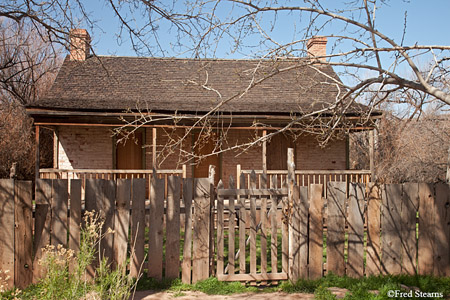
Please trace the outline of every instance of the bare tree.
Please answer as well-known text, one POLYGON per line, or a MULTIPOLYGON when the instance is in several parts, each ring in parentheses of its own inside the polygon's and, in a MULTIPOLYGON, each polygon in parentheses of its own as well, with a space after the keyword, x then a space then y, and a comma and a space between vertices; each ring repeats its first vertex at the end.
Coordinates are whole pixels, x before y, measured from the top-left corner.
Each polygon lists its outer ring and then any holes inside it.
MULTIPOLYGON (((297 126, 318 134, 323 142, 334 136, 336 129, 347 129, 345 114, 355 102, 366 104, 361 122, 368 121, 372 111, 391 101, 410 106, 413 115, 422 111, 428 103, 435 102, 446 108, 450 103, 449 85, 442 85, 442 78, 448 78, 450 45, 408 45, 403 41, 408 28, 406 21, 403 30, 403 36, 398 40, 376 27, 379 8, 390 4, 388 0, 353 0, 344 4, 317 0, 291 1, 261 0, 220 0, 154 1, 139 0, 125 1, 106 0, 106 5, 111 8, 120 23, 118 39, 128 38, 136 52, 143 55, 167 55, 167 51, 160 42, 160 36, 169 30, 177 38, 172 50, 178 50, 181 55, 195 57, 214 57, 218 48, 228 47, 229 53, 238 53, 242 56, 264 60, 276 60, 290 58, 307 57, 306 43, 313 36, 325 36, 332 45, 331 52, 309 59, 299 60, 298 64, 261 75, 258 64, 251 73, 253 77, 243 89, 228 97, 222 97, 211 111, 194 120, 191 128, 200 127, 209 133, 210 119, 219 114, 220 108, 245 96, 250 90, 255 89, 263 82, 293 69, 307 66, 321 73, 320 65, 329 65, 336 69, 341 80, 328 77, 326 84, 333 84, 339 92, 337 96, 328 107, 306 112, 300 111, 293 115, 291 122, 277 132, 285 132, 297 126), (276 31, 286 24, 279 21, 288 18, 293 21, 294 34, 291 41, 277 41, 276 31), (419 58, 429 63, 422 66, 415 63, 419 58), (327 34, 329 28, 333 28, 333 34, 327 34)), ((0 6, 0 15, 16 22, 25 20, 34 26, 40 26, 46 30, 41 35, 51 42, 57 42, 67 45, 68 32, 71 28, 81 26, 93 28, 95 24, 95 12, 88 12, 80 1, 56 0, 51 3, 26 1, 8 1, 0 6)), ((149 117, 144 107, 140 107, 142 117, 124 125, 137 127, 157 121, 149 117)), ((232 145, 228 149, 249 147, 271 137, 275 132, 265 137, 259 137, 242 145, 232 145)), ((176 149, 191 132, 188 128, 180 138, 173 138, 169 148, 176 149)), ((213 154, 224 150, 224 140, 219 138, 213 154)), ((204 89, 210 88, 206 83, 192 81, 204 89)), ((218 96, 224 94, 219 90, 215 90, 218 96)), ((178 115, 172 122, 179 122, 178 115)))
MULTIPOLYGON (((17 177, 22 178, 33 178, 35 141, 32 129, 32 121, 25 113, 24 105, 36 101, 52 84, 61 61, 60 57, 51 44, 42 40, 36 29, 25 24, 11 22, 7 20, 0 20, 0 177, 8 177, 10 168, 13 164, 17 164, 17 177)), ((44 166, 52 162, 52 133, 46 129, 42 134, 41 159, 44 166)))

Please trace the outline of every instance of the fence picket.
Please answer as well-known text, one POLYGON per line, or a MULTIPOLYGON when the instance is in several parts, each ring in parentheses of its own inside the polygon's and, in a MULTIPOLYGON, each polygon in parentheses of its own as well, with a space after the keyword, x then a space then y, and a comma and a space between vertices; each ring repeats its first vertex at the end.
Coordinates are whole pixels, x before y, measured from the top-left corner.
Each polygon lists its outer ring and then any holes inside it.
MULTIPOLYGON (((282 221, 281 225, 282 229, 282 236, 281 240, 282 246, 282 272, 288 274, 289 270, 289 216, 291 213, 291 209, 289 206, 288 197, 284 196, 281 201, 282 203, 282 221)), ((282 183, 282 187, 287 189, 287 184, 284 180, 282 183)))
POLYGON ((401 232, 401 207, 402 185, 398 184, 386 184, 382 196, 383 209, 382 214, 382 221, 381 225, 382 231, 382 261, 385 273, 395 275, 401 273, 401 240, 400 236, 401 232))
POLYGON ((434 221, 436 213, 435 204, 434 191, 431 184, 423 183, 419 183, 419 230, 418 253, 419 253, 418 260, 418 271, 420 275, 432 275, 434 267, 434 260, 435 238, 434 240, 435 232, 434 221))
POLYGON ((401 231, 402 249, 402 273, 412 275, 416 274, 417 266, 417 250, 416 227, 417 219, 416 221, 416 216, 418 208, 418 183, 403 183, 403 193, 401 213, 402 225, 401 231))
POLYGON ((176 176, 169 176, 167 181, 168 183, 167 211, 166 224, 166 268, 165 277, 169 279, 174 279, 179 278, 180 258, 180 177, 176 176))
POLYGON ((117 179, 116 184, 116 210, 114 222, 115 233, 114 234, 114 267, 120 267, 126 265, 127 253, 128 239, 130 219, 130 211, 131 189, 131 184, 130 180, 122 179, 117 179))
MULTIPOLYGON (((277 216, 277 212, 278 200, 276 196, 270 196, 271 206, 270 211, 271 233, 271 263, 272 273, 278 273, 278 261, 277 257, 278 253, 278 231, 277 216)), ((273 190, 277 188, 277 177, 274 175, 271 176, 270 186, 273 190)))
POLYGON ((33 248, 32 227, 32 181, 15 181, 14 186, 14 209, 15 229, 14 227, 15 234, 14 239, 15 249, 14 254, 15 258, 14 269, 14 285, 22 290, 32 283, 32 252, 33 248))
MULTIPOLYGON (((256 209, 256 200, 255 196, 251 196, 250 199, 250 274, 256 274, 257 267, 256 264, 256 234, 257 230, 256 209)), ((255 172, 252 172, 250 176, 250 189, 256 189, 256 176, 255 172)))
POLYGON ((309 208, 310 220, 309 243, 309 279, 316 279, 322 277, 323 271, 323 217, 322 184, 311 184, 310 187, 310 198, 309 202, 310 206, 309 208))
MULTIPOLYGON (((224 200, 223 196, 218 195, 217 200, 217 275, 219 276, 224 274, 224 200)), ((219 189, 223 189, 224 186, 222 180, 220 180, 217 187, 219 189)))
POLYGON ((5 279, 6 287, 9 289, 14 287, 15 270, 14 267, 14 254, 15 250, 14 237, 14 213, 15 209, 14 198, 14 180, 10 179, 0 179, 0 203, 3 203, 0 206, 0 270, 9 272, 9 279, 5 279))
POLYGON ((158 279, 162 279, 163 259, 163 232, 164 210, 164 205, 165 183, 164 179, 158 179, 157 176, 153 176, 151 180, 151 190, 149 222, 149 237, 148 272, 149 277, 158 279))
POLYGON ((68 199, 68 179, 59 179, 57 180, 53 180, 53 187, 51 211, 51 244, 55 246, 60 245, 67 246, 67 231, 68 199))
POLYGON ((37 179, 35 189, 35 201, 36 205, 35 210, 35 225, 34 248, 33 277, 34 282, 43 277, 45 271, 43 267, 38 263, 42 256, 42 248, 50 244, 51 220, 52 187, 52 179, 37 179))
MULTIPOLYGON (((72 179, 70 182, 70 205, 69 228, 69 240, 68 244, 70 249, 74 250, 76 255, 79 251, 80 247, 80 233, 82 216, 81 215, 81 187, 82 181, 77 179, 72 179)), ((69 271, 71 271, 75 268, 74 264, 69 264, 69 271)))
POLYGON ((449 185, 445 183, 438 183, 435 185, 436 203, 436 213, 435 222, 436 226, 435 243, 436 246, 435 251, 434 260, 440 263, 435 264, 434 275, 439 276, 450 276, 450 204, 450 196, 449 185))
POLYGON ((189 284, 191 283, 191 272, 192 260, 191 262, 192 254, 192 209, 193 187, 193 182, 192 177, 188 179, 183 179, 183 199, 185 207, 185 229, 183 250, 182 273, 182 282, 189 284))
POLYGON ((345 205, 347 186, 345 182, 328 182, 327 193, 327 235, 326 239, 327 245, 327 272, 332 272, 337 275, 341 276, 345 275, 345 261, 344 257, 345 235, 345 205))
MULTIPOLYGON (((230 275, 234 275, 235 273, 235 234, 236 220, 235 201, 235 197, 230 195, 229 200, 229 232, 228 255, 228 274, 230 275)), ((234 189, 235 185, 233 176, 230 175, 229 184, 230 189, 234 189)))
POLYGON ((363 184, 357 183, 350 183, 348 210, 348 252, 347 271, 347 275, 351 277, 362 277, 364 273, 364 234, 365 196, 365 188, 363 184))
POLYGON ((380 243, 381 221, 381 195, 379 187, 373 183, 366 184, 366 194, 368 195, 367 214, 367 234, 366 271, 366 275, 380 275, 382 270, 381 265, 381 247, 380 243))
POLYGON ((210 198, 211 190, 211 186, 209 178, 196 178, 194 181, 194 193, 193 242, 193 267, 192 282, 195 283, 200 280, 208 279, 209 275, 209 251, 210 243, 209 245, 210 235, 210 207, 211 203, 210 198))
MULTIPOLYGON (((267 235, 266 237, 267 229, 268 218, 267 215, 267 196, 262 196, 261 199, 260 217, 261 223, 261 233, 260 237, 261 251, 261 273, 266 275, 267 271, 267 235)), ((267 174, 263 173, 261 179, 262 179, 260 188, 263 189, 267 189, 267 174)))
POLYGON ((299 212, 300 224, 299 251, 300 255, 299 260, 299 277, 304 279, 308 278, 308 225, 309 227, 308 218, 309 204, 308 191, 308 187, 302 186, 300 189, 300 195, 299 212))
POLYGON ((132 276, 139 276, 142 272, 145 256, 144 248, 145 246, 145 194, 146 188, 145 183, 145 179, 131 179, 131 184, 132 194, 131 198, 132 204, 131 239, 131 258, 130 275, 132 272, 132 276))
MULTIPOLYGON (((245 197, 241 196, 238 196, 238 202, 240 207, 239 212, 239 274, 246 274, 246 261, 245 259, 246 255, 245 251, 246 245, 246 234, 247 216, 245 206, 245 197)), ((245 188, 245 175, 242 173, 240 176, 239 189, 245 188)))

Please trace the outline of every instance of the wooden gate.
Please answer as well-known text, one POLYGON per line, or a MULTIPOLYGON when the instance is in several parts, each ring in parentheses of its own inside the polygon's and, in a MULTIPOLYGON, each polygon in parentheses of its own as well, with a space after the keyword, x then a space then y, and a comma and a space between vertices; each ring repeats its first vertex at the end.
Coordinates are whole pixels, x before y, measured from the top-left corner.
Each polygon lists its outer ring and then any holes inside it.
POLYGON ((223 182, 219 182, 217 193, 217 276, 219 280, 228 281, 251 281, 284 280, 288 278, 288 258, 287 254, 288 244, 288 225, 285 218, 279 219, 278 209, 280 205, 284 211, 288 211, 288 188, 276 188, 276 180, 269 189, 256 186, 256 174, 252 172, 248 189, 246 187, 244 174, 240 174, 239 189, 234 188, 234 178, 230 177, 230 189, 224 189, 223 182), (268 265, 268 253, 270 257, 270 265, 268 265), (225 209, 228 215, 225 221, 225 209), (278 234, 281 228, 281 240, 278 234), (278 264, 281 257, 281 266, 278 264), (281 245, 281 253, 278 251, 281 245), (256 242, 259 241, 259 248, 256 242), (236 250, 236 241, 238 245, 236 250))

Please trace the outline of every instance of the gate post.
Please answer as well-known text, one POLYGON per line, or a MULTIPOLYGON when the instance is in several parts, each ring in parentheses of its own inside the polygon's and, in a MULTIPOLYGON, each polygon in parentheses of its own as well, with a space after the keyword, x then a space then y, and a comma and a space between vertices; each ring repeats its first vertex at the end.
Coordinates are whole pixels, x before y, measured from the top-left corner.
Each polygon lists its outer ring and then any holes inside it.
POLYGON ((295 173, 294 150, 293 148, 288 148, 287 158, 288 172, 288 214, 287 218, 289 226, 289 240, 288 255, 289 259, 288 270, 288 276, 291 282, 295 283, 298 279, 299 275, 299 245, 300 231, 299 208, 299 189, 295 182, 295 173))

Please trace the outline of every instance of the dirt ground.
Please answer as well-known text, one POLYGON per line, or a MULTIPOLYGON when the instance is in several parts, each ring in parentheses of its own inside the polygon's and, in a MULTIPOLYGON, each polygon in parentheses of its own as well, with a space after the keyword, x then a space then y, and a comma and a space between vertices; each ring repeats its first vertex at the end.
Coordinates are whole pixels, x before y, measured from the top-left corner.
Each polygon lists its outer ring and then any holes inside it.
POLYGON ((280 292, 270 293, 248 293, 244 294, 224 295, 209 295, 199 292, 182 292, 182 296, 172 293, 167 292, 143 291, 137 291, 134 298, 136 300, 170 300, 168 299, 177 300, 199 299, 218 300, 232 300, 236 299, 257 300, 275 300, 279 299, 286 300, 291 300, 298 299, 303 300, 310 299, 314 299, 314 294, 306 294, 302 293, 290 294, 280 292))

